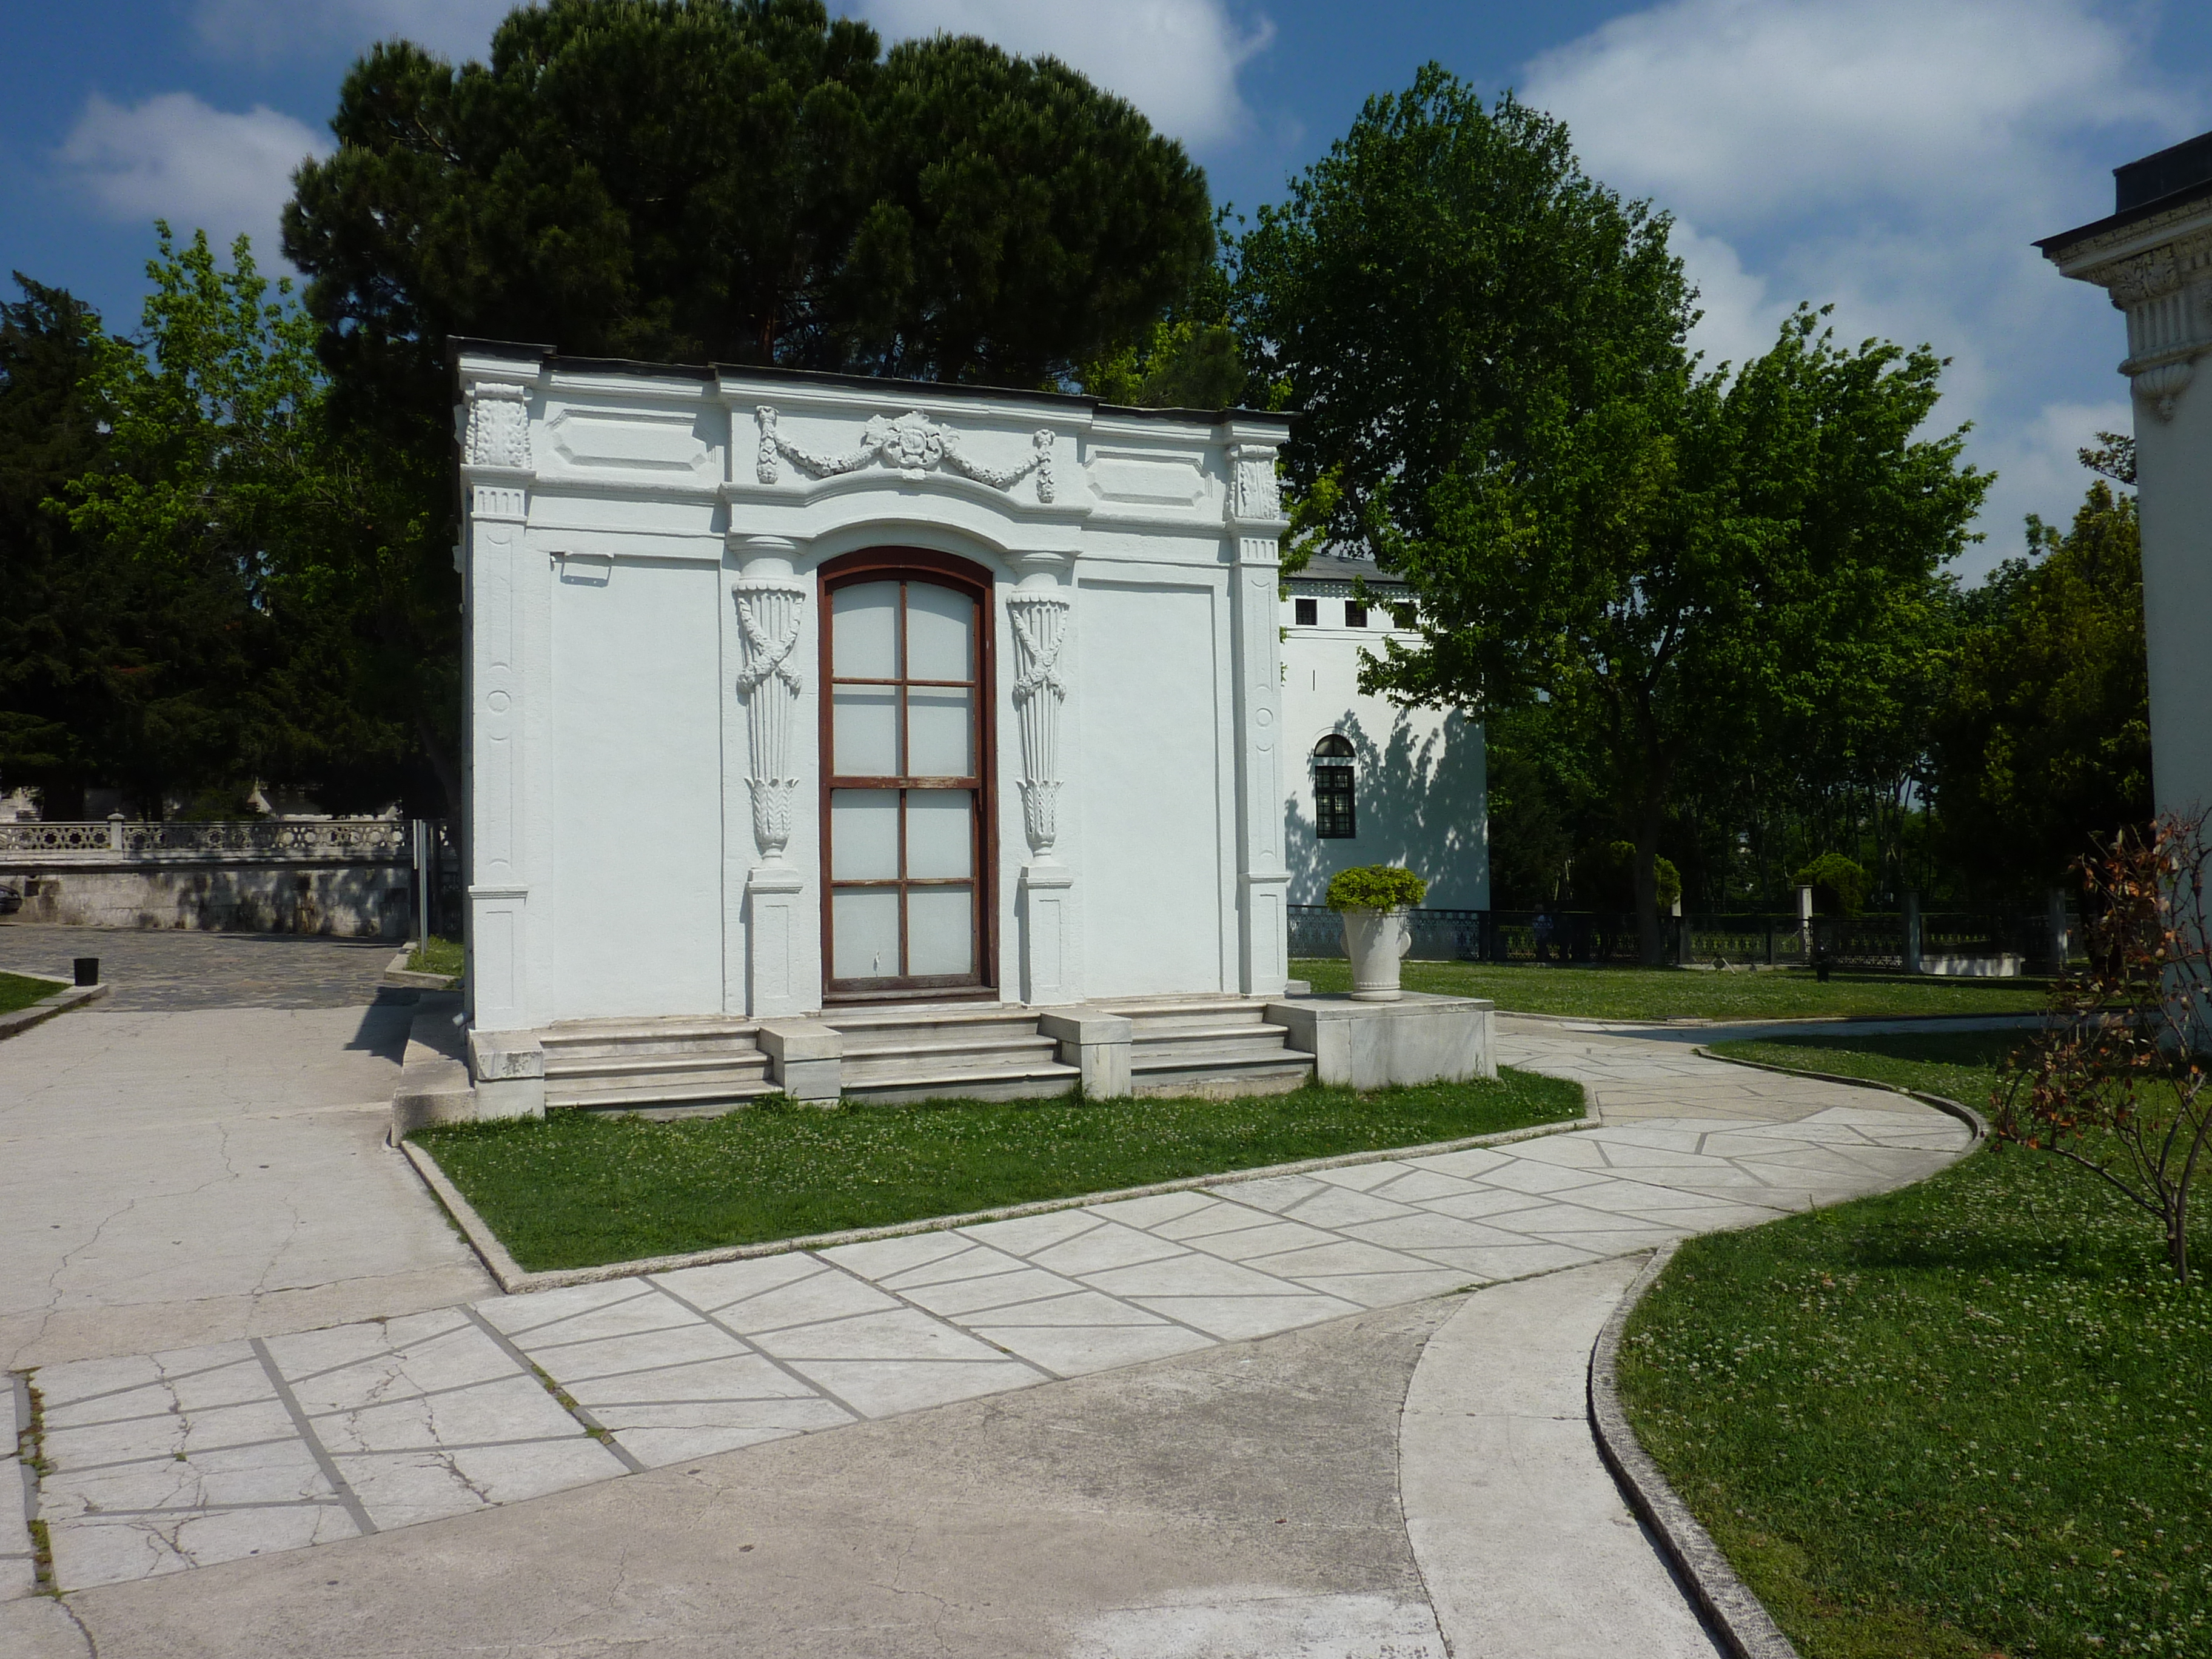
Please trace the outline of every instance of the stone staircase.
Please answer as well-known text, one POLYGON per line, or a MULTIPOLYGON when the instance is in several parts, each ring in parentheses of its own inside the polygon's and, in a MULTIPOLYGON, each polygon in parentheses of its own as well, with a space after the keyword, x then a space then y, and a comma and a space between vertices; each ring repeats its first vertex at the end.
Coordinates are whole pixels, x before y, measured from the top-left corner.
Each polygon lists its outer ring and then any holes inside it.
POLYGON ((1060 1062, 1055 1041, 1039 1033, 1037 1012, 1031 1008, 954 1006, 827 1010, 821 1019, 842 1035, 842 1088, 844 1098, 888 1104, 951 1097, 986 1100, 1056 1097, 1073 1091, 1080 1076, 1079 1066, 1060 1062))
POLYGON ((1302 1085, 1314 1074, 1313 1055, 1289 1046, 1289 1030, 1267 1021, 1265 1000, 1236 996, 1191 996, 1097 1003, 1099 1010, 1128 1018, 1132 1026, 1131 1080, 1135 1095, 1157 1097, 1196 1095, 1213 1097, 1286 1092, 1302 1085))
POLYGON ((757 1046, 757 1022, 732 1016, 559 1022, 538 1034, 543 1051, 546 1108, 636 1113, 654 1119, 720 1114, 754 1098, 778 1092, 780 1085, 769 1079, 769 1056, 757 1046))
MULTIPOLYGON (((894 1104, 946 1097, 995 1100, 1058 1097, 1074 1091, 1083 1074, 1073 1048, 1040 1026, 1056 1024, 1064 1036, 1071 1012, 994 1004, 950 1003, 830 1009, 805 1019, 766 1021, 726 1016, 562 1022, 541 1030, 545 1108, 630 1113, 659 1119, 718 1114, 783 1090, 777 1034, 797 1030, 837 1038, 836 1087, 846 1100, 894 1104)), ((1294 1090, 1313 1075, 1314 1056, 1290 1045, 1288 1030, 1267 1021, 1265 999, 1198 995, 1091 1003, 1079 1012, 1095 1024, 1126 1024, 1130 1091, 1139 1096, 1263 1094, 1294 1090)))

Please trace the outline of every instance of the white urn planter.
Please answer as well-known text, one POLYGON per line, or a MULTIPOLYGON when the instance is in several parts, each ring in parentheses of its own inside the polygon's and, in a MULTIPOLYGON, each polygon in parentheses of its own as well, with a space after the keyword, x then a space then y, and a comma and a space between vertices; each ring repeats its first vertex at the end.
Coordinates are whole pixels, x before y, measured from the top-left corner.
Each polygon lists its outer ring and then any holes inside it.
POLYGON ((1341 912, 1346 951, 1352 964, 1353 1000, 1376 1002, 1401 1000, 1401 963, 1412 945, 1406 907, 1386 908, 1348 908, 1341 912))

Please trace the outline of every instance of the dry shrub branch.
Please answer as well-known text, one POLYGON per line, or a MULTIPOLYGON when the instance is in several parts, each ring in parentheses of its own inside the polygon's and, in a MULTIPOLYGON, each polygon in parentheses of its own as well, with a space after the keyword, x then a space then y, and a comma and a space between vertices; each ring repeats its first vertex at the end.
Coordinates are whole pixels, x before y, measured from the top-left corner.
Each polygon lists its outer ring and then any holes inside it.
POLYGON ((2189 1194, 2212 1134, 2212 1096, 2206 1093, 2212 1008, 2212 916, 2207 914, 2207 870, 2212 860, 2203 817, 2166 814, 2144 831, 2124 830, 2108 846, 2080 863, 2087 923, 2088 966, 2065 975, 2053 990, 2049 1023, 2033 1042, 2014 1058, 1992 1099, 1996 1132, 2002 1139, 2052 1153, 2092 1172, 2160 1222, 2176 1278, 2188 1281, 2189 1194))

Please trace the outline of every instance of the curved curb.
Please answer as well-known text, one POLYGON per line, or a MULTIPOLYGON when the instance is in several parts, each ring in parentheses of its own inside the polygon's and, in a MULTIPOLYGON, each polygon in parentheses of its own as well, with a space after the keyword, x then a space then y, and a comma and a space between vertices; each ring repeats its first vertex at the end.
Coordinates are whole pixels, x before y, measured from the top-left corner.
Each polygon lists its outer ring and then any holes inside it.
POLYGON ((1143 1186, 1044 1200, 980 1211, 849 1230, 569 1268, 532 1272, 520 1267, 491 1228, 441 1168, 433 1153, 408 1138, 397 1146, 453 1220, 504 1293, 514 1294, 674 1271, 684 1268, 906 1237, 1177 1192, 1205 1189, 1330 1169, 1440 1155, 1600 1127, 1604 1121, 1589 1104, 1586 1089, 1583 1117, 1409 1147, 1382 1149, 1182 1178, 1143 1186))
POLYGON ((1878 1080, 1781 1066, 1773 1063, 1717 1053, 1702 1044, 1693 1047, 1692 1053, 1700 1057, 1790 1077, 1796 1077, 1894 1093, 1937 1109, 1966 1124, 1977 1143, 1988 1140, 1992 1133, 1988 1121, 1975 1109, 1948 1098, 1878 1080))
POLYGON ((1600 1454, 1636 1512, 1657 1539, 1669 1563, 1689 1589, 1706 1623, 1730 1659, 1800 1659, 1796 1650, 1674 1492, 1633 1434, 1617 1392, 1617 1360, 1626 1320, 1675 1253, 1675 1242, 1658 1249, 1609 1316, 1591 1353, 1588 1386, 1589 1415, 1600 1454))
POLYGON ((10 1014, 0 1015, 0 1039, 10 1037, 70 1010, 107 996, 113 988, 106 982, 88 987, 76 987, 65 981, 52 980, 51 975, 18 973, 15 977, 47 980, 63 988, 53 994, 10 1014))

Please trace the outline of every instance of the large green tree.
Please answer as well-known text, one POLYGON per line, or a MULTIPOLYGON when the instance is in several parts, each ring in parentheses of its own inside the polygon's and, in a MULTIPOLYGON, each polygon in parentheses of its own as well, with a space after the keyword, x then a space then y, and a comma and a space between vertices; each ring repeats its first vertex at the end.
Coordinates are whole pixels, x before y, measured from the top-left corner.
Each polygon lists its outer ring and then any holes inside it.
POLYGON ((1948 613, 1942 567, 1964 544, 1987 481, 1959 462, 1962 435, 1917 439, 1936 400, 1937 360, 1881 344, 1840 350, 1801 312, 1768 354, 1733 375, 1717 373, 1626 398, 1558 432, 1542 463, 1520 471, 1459 468, 1431 491, 1431 531, 1392 549, 1418 599, 1422 643, 1370 665, 1363 682, 1406 700, 1508 710, 1540 697, 1601 756, 1620 827, 1636 845, 1635 892, 1643 955, 1660 956, 1656 865, 1669 812, 1704 775, 1825 748, 1844 755, 1893 740, 1896 712, 1938 660, 1948 613))
POLYGON ((107 437, 100 463, 70 483, 71 524, 155 581, 192 572, 222 580, 244 600, 242 616, 213 632, 243 655, 221 687, 231 780, 305 786, 328 808, 381 807, 398 796, 430 794, 405 775, 417 731, 392 716, 379 684, 381 623, 376 574, 386 558, 381 532, 391 490, 332 426, 330 386, 314 352, 318 330, 291 295, 289 280, 272 283, 257 270, 246 238, 237 239, 226 270, 201 233, 179 247, 162 223, 138 338, 96 338, 85 386, 107 437))
POLYGON ((2125 829, 2147 825, 2153 813, 2140 540, 2136 500, 2101 480, 2092 485, 2067 531, 2030 518, 2027 556, 2004 561, 1981 587, 1966 595, 1966 622, 1943 715, 1935 726, 1935 795, 1942 838, 1954 861, 1978 874, 1977 887, 2012 896, 2059 883, 2071 864, 2125 829))
POLYGON ((458 688, 447 337, 546 341, 573 355, 774 365, 1027 386, 1055 380, 1137 340, 1210 269, 1215 242, 1204 175, 1134 110, 1052 59, 1018 60, 980 40, 940 36, 883 51, 875 32, 811 0, 552 0, 511 13, 495 32, 488 62, 456 67, 404 40, 379 45, 355 65, 340 92, 334 155, 303 166, 284 219, 285 252, 302 271, 347 453, 377 486, 372 526, 336 549, 328 574, 374 647, 362 678, 374 720, 410 726, 457 801, 458 688))
POLYGON ((105 332, 97 316, 70 295, 17 275, 22 300, 0 307, 0 786, 35 787, 47 817, 80 817, 88 785, 119 787, 135 808, 159 815, 167 799, 252 782, 245 702, 265 678, 279 635, 234 561, 199 545, 179 548, 177 557, 145 558, 94 522, 72 522, 66 497, 72 485, 88 478, 128 486, 125 453, 112 436, 118 410, 103 382, 106 372, 135 352, 105 332))
POLYGON ((1263 209, 1237 247, 1236 316, 1258 380, 1297 416, 1285 466, 1298 493, 1328 483, 1328 533, 1389 557, 1399 538, 1426 536, 1440 505, 1433 492, 1449 477, 1479 473, 1523 477, 1549 465, 1561 429, 1680 378, 1692 298, 1679 263, 1667 252, 1668 222, 1583 174, 1563 125, 1506 95, 1488 108, 1466 85, 1431 63, 1406 93, 1370 99, 1346 137, 1292 183, 1286 202, 1263 209))

